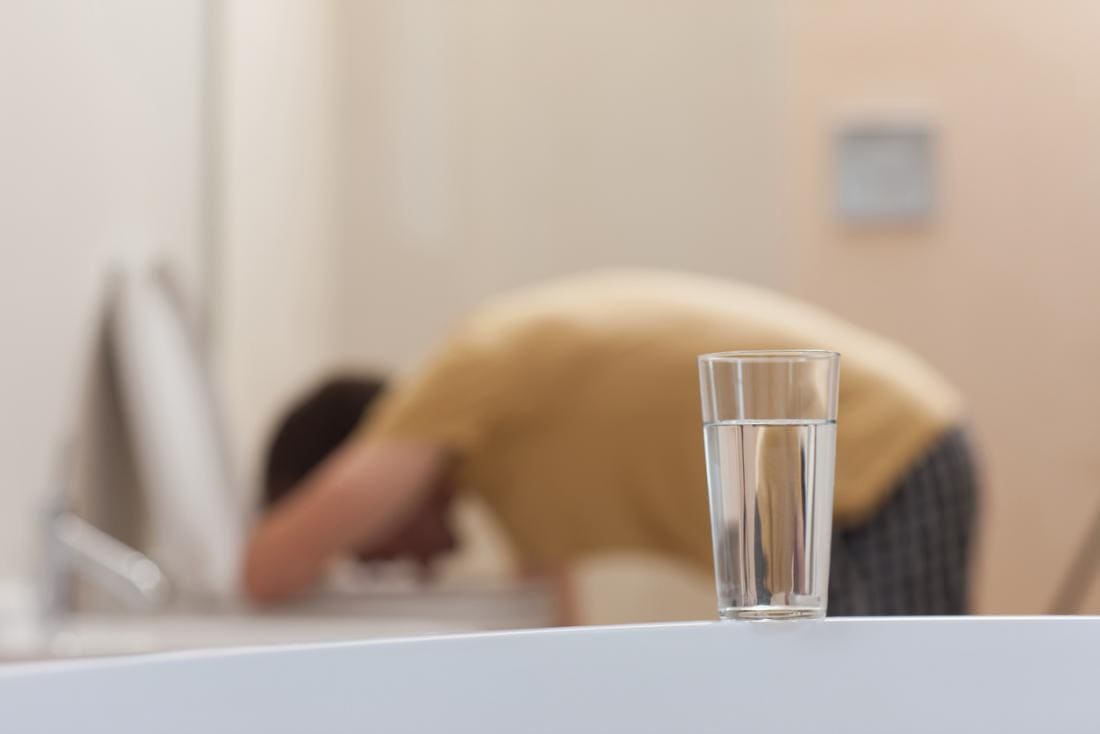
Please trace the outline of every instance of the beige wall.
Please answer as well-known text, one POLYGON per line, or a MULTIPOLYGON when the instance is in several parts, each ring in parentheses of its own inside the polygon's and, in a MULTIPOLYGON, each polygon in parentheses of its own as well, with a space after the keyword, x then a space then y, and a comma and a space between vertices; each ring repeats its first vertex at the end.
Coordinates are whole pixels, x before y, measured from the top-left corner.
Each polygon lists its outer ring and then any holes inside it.
POLYGON ((787 277, 779 190, 781 67, 776 19, 768 4, 753 3, 592 1, 476 0, 459 4, 440 0, 235 0, 225 4, 222 71, 223 239, 217 344, 222 382, 246 474, 254 475, 257 449, 276 409, 305 379, 334 364, 405 366, 459 313, 497 290, 560 273, 607 264, 665 265, 721 273, 782 287, 787 277))
MULTIPOLYGON (((1100 94, 1096 32, 1100 25, 1100 5, 1088 0, 1069 0, 1054 5, 1031 0, 966 3, 839 0, 827 3, 791 2, 791 212, 797 249, 798 291, 863 324, 896 337, 927 356, 962 388, 970 403, 973 424, 986 457, 987 497, 977 608, 987 612, 1038 612, 1047 609, 1056 583, 1100 498, 1100 437, 1093 416, 1100 412, 1100 288, 1096 287, 1100 266, 1100 94), (858 231, 840 224, 829 208, 829 129, 851 108, 891 110, 899 108, 925 110, 940 132, 940 211, 928 226, 910 230, 858 231)), ((1100 587, 1097 583, 1088 610, 1100 613, 1100 587)))
POLYGON ((217 371, 241 476, 248 492, 256 471, 256 460, 274 414, 290 394, 332 360, 339 339, 334 326, 340 227, 340 159, 343 140, 339 103, 341 72, 337 49, 339 3, 322 0, 232 0, 221 5, 219 79, 221 131, 220 283, 214 304, 217 314, 214 345, 217 371))
POLYGON ((346 110, 349 119, 345 259, 341 329, 351 358, 387 364, 406 363, 458 313, 493 292, 544 277, 594 266, 632 264, 685 268, 734 276, 782 287, 786 282, 783 224, 779 208, 781 59, 775 11, 769 3, 635 0, 474 0, 457 4, 436 0, 351 3, 344 35, 350 74, 346 110))

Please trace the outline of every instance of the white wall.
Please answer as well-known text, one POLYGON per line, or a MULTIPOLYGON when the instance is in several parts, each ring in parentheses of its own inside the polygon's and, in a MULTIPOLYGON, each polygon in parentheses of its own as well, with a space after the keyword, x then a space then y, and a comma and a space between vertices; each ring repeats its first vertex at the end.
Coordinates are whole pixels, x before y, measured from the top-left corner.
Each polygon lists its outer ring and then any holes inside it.
POLYGON ((274 414, 303 381, 334 365, 405 366, 459 313, 499 289, 586 267, 629 264, 679 267, 731 275, 782 287, 787 274, 780 197, 782 63, 778 22, 769 3, 635 0, 473 0, 457 3, 440 0, 230 0, 223 44, 224 256, 219 314, 219 359, 241 458, 254 476, 258 451, 274 414))
POLYGON ((0 343, 4 361, 0 386, 0 577, 29 572, 32 561, 35 519, 52 460, 56 458, 76 398, 78 378, 104 268, 119 253, 165 251, 179 264, 191 289, 199 287, 201 218, 200 179, 202 4, 199 0, 113 0, 109 4, 68 0, 8 0, 0 6, 0 343))
POLYGON ((347 356, 356 361, 405 364, 459 312, 494 292, 540 278, 595 266, 618 265, 666 266, 712 272, 784 287, 787 273, 780 196, 783 57, 778 19, 771 3, 645 0, 469 0, 397 0, 348 4, 343 38, 349 75, 343 110, 347 121, 346 224, 338 314, 347 356))
POLYGON ((346 144, 342 132, 338 91, 341 79, 338 5, 331 0, 228 0, 221 5, 219 103, 221 128, 219 284, 216 305, 215 360, 242 475, 250 485, 258 453, 274 411, 322 365, 330 363, 339 337, 334 326, 335 289, 339 287, 337 255, 340 229, 340 154, 346 144))

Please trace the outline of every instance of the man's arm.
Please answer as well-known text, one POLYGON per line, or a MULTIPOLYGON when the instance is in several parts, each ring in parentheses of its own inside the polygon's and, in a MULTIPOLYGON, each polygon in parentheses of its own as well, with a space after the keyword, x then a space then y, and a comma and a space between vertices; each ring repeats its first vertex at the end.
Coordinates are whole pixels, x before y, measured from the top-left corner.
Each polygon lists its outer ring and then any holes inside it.
POLYGON ((439 446, 424 444, 350 441, 331 456, 284 502, 263 519, 250 538, 244 563, 243 583, 246 594, 257 601, 277 601, 300 594, 316 582, 331 559, 341 554, 353 552, 381 539, 414 509, 445 470, 445 453, 439 446))

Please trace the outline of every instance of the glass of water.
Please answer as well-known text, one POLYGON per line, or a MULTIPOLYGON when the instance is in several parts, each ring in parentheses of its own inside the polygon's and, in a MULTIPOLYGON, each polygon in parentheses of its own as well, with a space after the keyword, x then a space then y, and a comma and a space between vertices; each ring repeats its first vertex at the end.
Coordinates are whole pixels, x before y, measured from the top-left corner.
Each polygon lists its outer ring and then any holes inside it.
POLYGON ((703 355, 699 360, 706 455, 719 612, 723 619, 775 619, 823 617, 827 610, 840 354, 820 350, 732 352, 703 355))

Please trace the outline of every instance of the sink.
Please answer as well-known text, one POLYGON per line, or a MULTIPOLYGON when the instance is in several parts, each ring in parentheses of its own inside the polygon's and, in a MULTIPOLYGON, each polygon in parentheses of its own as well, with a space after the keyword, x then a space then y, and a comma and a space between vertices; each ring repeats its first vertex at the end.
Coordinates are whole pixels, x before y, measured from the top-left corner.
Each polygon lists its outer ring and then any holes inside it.
POLYGON ((188 649, 410 637, 548 626, 554 622, 549 592, 539 584, 510 584, 460 588, 429 588, 321 595, 277 610, 260 610, 241 605, 212 611, 195 608, 170 610, 151 614, 73 613, 50 625, 29 614, 0 616, 0 663, 70 657, 133 654, 188 649))

